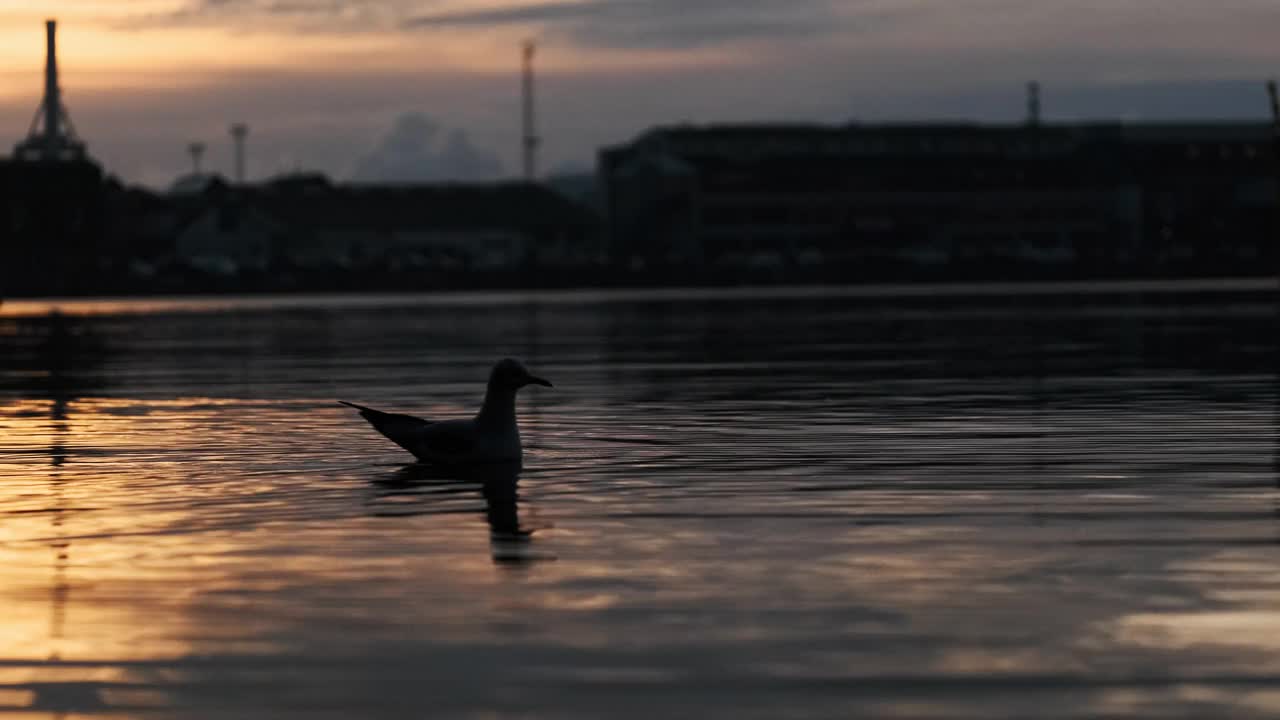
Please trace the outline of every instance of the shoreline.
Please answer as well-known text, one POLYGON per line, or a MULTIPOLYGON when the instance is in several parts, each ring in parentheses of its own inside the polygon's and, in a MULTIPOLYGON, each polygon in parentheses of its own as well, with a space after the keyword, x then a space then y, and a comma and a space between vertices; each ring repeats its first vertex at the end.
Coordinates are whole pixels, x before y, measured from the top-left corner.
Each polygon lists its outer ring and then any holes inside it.
POLYGON ((112 313, 201 312, 233 310, 419 306, 473 306, 517 303, 556 304, 691 300, 702 301, 852 299, 913 301, 945 298, 963 301, 1005 297, 1058 298, 1125 296, 1206 296, 1280 294, 1280 277, 1230 277, 1218 278, 972 282, 940 282, 832 284, 790 284, 715 286, 699 285, 626 287, 439 289, 412 291, 371 292, 364 290, 246 292, 14 297, 0 301, 0 317, 26 317, 56 313, 68 315, 92 315, 112 313))

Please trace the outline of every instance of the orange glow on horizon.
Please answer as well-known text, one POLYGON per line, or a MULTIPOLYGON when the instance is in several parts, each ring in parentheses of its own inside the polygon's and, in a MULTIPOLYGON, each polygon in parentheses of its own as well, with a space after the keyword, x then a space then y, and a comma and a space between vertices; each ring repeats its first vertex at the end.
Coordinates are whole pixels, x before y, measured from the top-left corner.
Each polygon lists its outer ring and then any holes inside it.
MULTIPOLYGON (((435 75, 456 74, 509 74, 519 67, 521 45, 537 28, 511 27, 436 30, 389 27, 354 30, 323 29, 301 32, 280 26, 248 31, 210 24, 131 27, 125 22, 154 13, 172 12, 182 6, 172 2, 143 0, 122 11, 116 3, 55 2, 41 11, 0 11, 0 66, 6 82, 0 84, 0 98, 39 97, 45 56, 44 19, 57 18, 59 64, 64 86, 73 100, 77 90, 201 87, 225 79, 228 74, 250 72, 345 76, 388 73, 435 75)), ((569 74, 735 64, 747 58, 740 49, 655 49, 633 50, 583 48, 544 40, 537 60, 539 72, 569 74)), ((452 9, 480 6, 472 1, 452 9)))

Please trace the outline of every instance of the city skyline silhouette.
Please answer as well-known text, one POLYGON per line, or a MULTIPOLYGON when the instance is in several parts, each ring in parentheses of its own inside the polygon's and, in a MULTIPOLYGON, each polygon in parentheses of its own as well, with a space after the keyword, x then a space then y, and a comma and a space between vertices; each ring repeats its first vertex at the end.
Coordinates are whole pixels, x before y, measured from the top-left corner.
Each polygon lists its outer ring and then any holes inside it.
POLYGON ((47 16, 60 18, 65 99, 87 142, 108 171, 130 182, 162 189, 189 166, 185 148, 194 140, 208 144, 205 167, 231 178, 234 158, 225 128, 240 120, 253 126, 251 180, 303 168, 341 179, 356 178, 382 146, 403 136, 405 118, 420 118, 424 130, 412 139, 446 179, 517 177, 521 164, 519 67, 522 42, 537 38, 542 165, 548 175, 590 169, 600 148, 629 140, 651 126, 685 122, 1018 121, 1023 115, 1023 86, 1033 79, 1043 83, 1045 120, 1266 120, 1266 106, 1257 89, 1280 57, 1264 30, 1280 20, 1280 10, 1268 3, 1240 0, 1217 6, 1188 3, 1120 7, 1100 2, 1075 3, 1070 10, 1039 2, 1009 3, 973 0, 944 4, 714 2, 689 8, 661 0, 507 4, 340 1, 298 7, 245 0, 234 2, 135 0, 126 4, 49 2, 40 8, 0 12, 0 58, 6 91, 0 93, 0 147, 20 141, 41 93, 42 23, 47 16))

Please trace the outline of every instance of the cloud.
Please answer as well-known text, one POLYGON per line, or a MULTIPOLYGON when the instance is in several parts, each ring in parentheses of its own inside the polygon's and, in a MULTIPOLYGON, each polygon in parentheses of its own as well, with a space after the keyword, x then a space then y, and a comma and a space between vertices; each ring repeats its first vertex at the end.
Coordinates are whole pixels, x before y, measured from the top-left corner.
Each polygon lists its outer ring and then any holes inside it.
POLYGON ((358 182, 485 181, 494 179, 502 175, 502 164, 496 154, 474 146, 463 129, 453 129, 445 132, 438 123, 423 114, 407 113, 399 117, 392 128, 372 152, 359 161, 352 179, 358 182))
POLYGON ((246 32, 286 28, 326 32, 349 32, 444 29, 483 32, 498 29, 528 29, 584 47, 626 49, 688 49, 714 47, 738 42, 826 34, 851 28, 854 8, 860 23, 873 22, 886 14, 896 14, 898 6, 884 5, 885 0, 541 0, 530 0, 512 5, 474 9, 436 9, 445 4, 439 0, 189 0, 170 10, 132 15, 118 22, 116 26, 134 30, 181 26, 232 27, 246 32))
POLYGON ((694 3, 683 0, 551 0, 510 7, 440 12, 416 16, 405 21, 405 27, 424 29, 477 28, 536 25, 548 33, 589 47, 685 49, 709 47, 746 40, 785 38, 829 32, 849 27, 844 15, 835 11, 830 0, 700 0, 694 3))
POLYGON ((185 4, 170 10, 132 14, 112 24, 119 29, 134 30, 159 29, 174 27, 225 27, 240 30, 277 30, 282 28, 345 32, 392 29, 405 15, 422 4, 405 0, 394 0, 378 3, 355 0, 189 0, 185 4))
POLYGON ((1083 54, 1103 46, 1142 48, 1204 48, 1227 54, 1248 46, 1268 55, 1273 51, 1264 29, 1280 21, 1280 5, 1273 0, 1225 0, 1217 5, 1197 0, 1081 0, 1060 4, 1045 0, 467 0, 176 0, 165 9, 148 3, 121 19, 113 10, 114 26, 135 30, 174 27, 215 27, 243 33, 325 34, 343 36, 435 31, 466 39, 513 32, 537 34, 562 45, 590 49, 643 50, 703 50, 772 40, 791 48, 832 39, 843 42, 856 32, 858 40, 847 44, 893 49, 909 44, 916 53, 938 55, 985 48, 1071 48, 1083 54))

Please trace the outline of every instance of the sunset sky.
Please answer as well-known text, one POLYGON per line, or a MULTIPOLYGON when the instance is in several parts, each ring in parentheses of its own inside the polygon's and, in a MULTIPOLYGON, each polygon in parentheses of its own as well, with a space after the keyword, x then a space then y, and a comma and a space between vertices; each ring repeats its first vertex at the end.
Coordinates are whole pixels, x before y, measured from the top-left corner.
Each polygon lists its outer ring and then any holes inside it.
POLYGON ((650 125, 685 121, 1014 120, 1023 116, 1023 84, 1034 78, 1043 83, 1047 119, 1265 118, 1264 79, 1280 72, 1280 3, 1270 0, 901 0, 49 0, 0 0, 0 149, 23 137, 40 98, 45 17, 58 17, 62 84, 71 116, 92 154, 123 179, 162 187, 190 165, 184 148, 192 139, 207 142, 206 168, 225 172, 230 164, 229 121, 250 123, 250 177, 258 178, 295 169, 319 169, 339 178, 378 179, 388 172, 388 158, 419 167, 422 177, 479 178, 518 171, 519 42, 526 37, 539 39, 539 110, 546 171, 589 167, 599 146, 627 140, 650 125))

